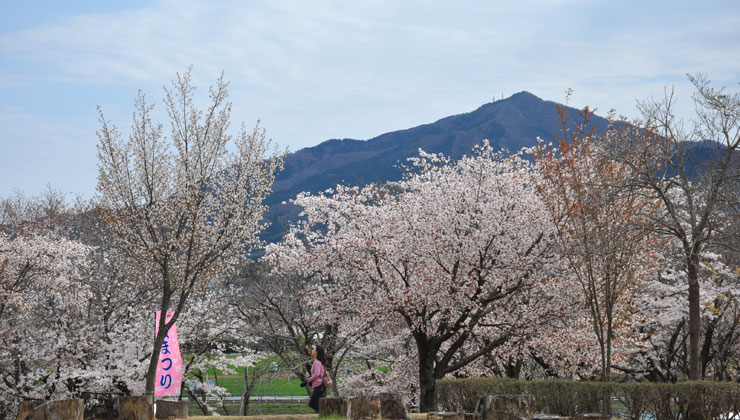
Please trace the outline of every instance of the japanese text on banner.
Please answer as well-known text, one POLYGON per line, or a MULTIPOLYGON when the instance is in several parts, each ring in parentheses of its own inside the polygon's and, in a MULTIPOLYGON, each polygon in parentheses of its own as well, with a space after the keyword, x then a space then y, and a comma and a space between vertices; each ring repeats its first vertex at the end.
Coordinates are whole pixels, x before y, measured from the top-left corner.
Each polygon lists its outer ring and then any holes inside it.
MULTIPOLYGON (((155 393, 155 397, 176 396, 180 394, 183 366, 177 336, 176 324, 173 324, 169 330, 162 345, 156 372, 155 393)), ((160 311, 157 310, 155 320, 155 335, 159 330, 160 311)), ((173 312, 168 312, 166 322, 170 320, 174 314, 173 312)))

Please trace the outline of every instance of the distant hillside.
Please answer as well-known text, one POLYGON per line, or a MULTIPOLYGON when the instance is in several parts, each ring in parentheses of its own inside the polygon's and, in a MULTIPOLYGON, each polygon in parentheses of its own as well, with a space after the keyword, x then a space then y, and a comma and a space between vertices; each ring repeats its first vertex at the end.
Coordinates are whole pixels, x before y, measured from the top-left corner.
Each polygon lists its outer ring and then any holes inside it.
MULTIPOLYGON (((342 184, 356 185, 400 179, 401 171, 397 166, 409 157, 417 155, 419 147, 429 152, 442 153, 457 158, 469 153, 472 147, 485 139, 489 139, 493 147, 516 151, 536 144, 537 136, 549 142, 560 129, 555 103, 543 100, 528 92, 520 92, 506 99, 486 104, 471 112, 447 117, 432 123, 404 130, 387 133, 365 141, 351 139, 329 140, 313 147, 305 148, 290 154, 286 159, 285 168, 278 176, 274 184, 274 192, 266 201, 271 208, 266 217, 272 224, 262 235, 263 239, 272 242, 280 240, 288 225, 296 219, 299 209, 293 205, 280 203, 295 197, 299 192, 306 191, 314 193, 342 184)), ((606 129, 607 120, 595 117, 594 124, 601 129, 606 129)), ((576 109, 569 109, 569 113, 576 114, 576 109)))

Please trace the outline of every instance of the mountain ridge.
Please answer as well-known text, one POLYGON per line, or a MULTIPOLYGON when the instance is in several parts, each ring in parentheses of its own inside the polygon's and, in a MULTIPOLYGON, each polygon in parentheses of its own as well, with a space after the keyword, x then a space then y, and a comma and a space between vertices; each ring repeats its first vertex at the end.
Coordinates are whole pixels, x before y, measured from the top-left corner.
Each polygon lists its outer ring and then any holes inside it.
MULTIPOLYGON (((487 138, 495 149, 505 149, 512 152, 537 144, 537 137, 549 140, 562 129, 555 102, 544 100, 525 90, 507 98, 484 104, 472 111, 445 117, 433 122, 382 134, 367 140, 347 139, 331 139, 289 154, 286 158, 284 170, 277 176, 273 186, 273 193, 264 201, 270 208, 265 217, 271 223, 261 236, 268 242, 278 241, 290 223, 296 221, 300 209, 290 203, 284 204, 301 192, 318 193, 339 184, 360 185, 369 183, 398 180, 403 175, 399 165, 409 157, 417 155, 419 149, 434 153, 442 153, 456 159, 470 153, 473 146, 487 138)), ((600 130, 605 130, 608 124, 607 120, 595 115, 591 122, 600 130)), ((572 108, 567 108, 568 115, 575 118, 578 111, 572 108)))

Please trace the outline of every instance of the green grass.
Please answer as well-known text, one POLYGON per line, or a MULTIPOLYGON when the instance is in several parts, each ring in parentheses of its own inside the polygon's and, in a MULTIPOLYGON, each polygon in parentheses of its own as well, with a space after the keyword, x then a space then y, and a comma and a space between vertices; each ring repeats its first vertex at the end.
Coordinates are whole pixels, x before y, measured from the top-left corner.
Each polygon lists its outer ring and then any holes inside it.
POLYGON ((300 379, 278 378, 263 384, 258 384, 254 391, 254 395, 269 395, 284 396, 307 395, 305 389, 300 387, 300 379))
MULTIPOLYGON (((314 414, 314 411, 306 404, 274 404, 270 403, 260 404, 255 404, 255 402, 251 402, 249 408, 249 416, 258 415, 293 414, 314 414)), ((189 404, 189 416, 203 416, 202 410, 195 404, 189 404)), ((230 416, 238 415, 239 405, 237 404, 226 404, 230 416)), ((220 405, 217 408, 217 412, 221 415, 227 415, 220 405)), ((216 407, 212 401, 211 403, 211 407, 216 407)))
MULTIPOLYGON (((300 396, 307 395, 305 389, 299 386, 300 380, 296 379, 282 378, 277 378, 263 383, 259 383, 255 388, 252 394, 256 396, 300 396)), ((227 389, 229 394, 235 396, 240 396, 244 390, 243 377, 239 376, 225 376, 218 377, 217 384, 227 389)))
MULTIPOLYGON (((299 396, 306 395, 305 390, 299 386, 300 380, 293 378, 291 374, 285 373, 269 381, 259 383, 253 392, 253 395, 258 396, 263 395, 268 396, 299 396)), ((229 394, 233 396, 240 396, 244 388, 243 380, 244 372, 244 367, 237 367, 229 366, 238 373, 226 376, 223 371, 210 368, 207 370, 205 376, 209 381, 216 380, 218 385, 226 388, 229 394)), ((277 357, 270 357, 259 362, 257 368, 260 369, 265 369, 268 364, 279 361, 277 357)), ((247 373, 251 375, 254 371, 255 367, 249 367, 247 373)), ((191 373, 186 380, 198 380, 191 373)), ((233 358, 238 357, 238 355, 228 355, 227 358, 233 358)), ((185 359, 189 355, 183 355, 185 359)))

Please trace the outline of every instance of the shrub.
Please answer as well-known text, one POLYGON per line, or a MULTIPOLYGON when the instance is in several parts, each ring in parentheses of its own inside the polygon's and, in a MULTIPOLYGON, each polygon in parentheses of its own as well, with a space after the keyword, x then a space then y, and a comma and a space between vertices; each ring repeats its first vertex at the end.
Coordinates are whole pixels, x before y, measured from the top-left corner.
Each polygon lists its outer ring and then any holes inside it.
POLYGON ((656 420, 677 420, 688 417, 690 402, 696 402, 696 409, 701 411, 701 418, 710 419, 720 418, 728 413, 740 414, 740 384, 732 382, 714 382, 710 381, 673 383, 613 383, 559 380, 534 380, 530 381, 494 378, 472 378, 468 379, 448 379, 437 382, 437 400, 442 410, 473 412, 480 397, 484 395, 529 394, 535 396, 535 412, 566 416, 571 416, 593 412, 603 412, 605 407, 604 402, 609 402, 613 415, 632 420, 650 418, 656 420))

